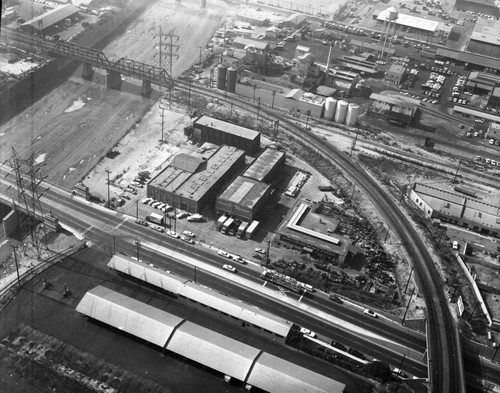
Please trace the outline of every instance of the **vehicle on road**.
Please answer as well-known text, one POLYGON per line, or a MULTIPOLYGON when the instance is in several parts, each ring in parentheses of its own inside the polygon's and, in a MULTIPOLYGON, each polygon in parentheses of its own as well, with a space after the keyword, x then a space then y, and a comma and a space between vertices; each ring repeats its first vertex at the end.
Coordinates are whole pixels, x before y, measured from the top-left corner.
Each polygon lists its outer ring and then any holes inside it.
POLYGON ((227 264, 224 264, 223 267, 223 269, 227 270, 231 272, 235 273, 237 272, 236 268, 231 265, 227 264))
POLYGON ((223 250, 219 250, 218 253, 218 255, 223 256, 223 257, 231 259, 231 255, 225 251, 223 250))
POLYGON ((180 236, 177 232, 173 231, 170 231, 170 230, 166 232, 167 234, 168 235, 174 238, 180 238, 180 236))
POLYGON ((317 337, 316 333, 310 330, 311 329, 303 328, 304 327, 300 328, 300 333, 303 333, 301 334, 306 335, 313 338, 317 337))
POLYGON ((135 223, 143 226, 147 226, 145 227, 149 226, 148 222, 146 220, 138 219, 134 222, 137 222, 135 223))
POLYGON ((194 244, 195 243, 193 239, 187 236, 181 236, 181 240, 190 244, 194 244))
POLYGON ((372 309, 365 308, 364 310, 364 314, 368 315, 375 318, 378 318, 378 314, 371 310, 372 309))
POLYGON ((241 256, 237 255, 235 255, 234 257, 233 255, 233 260, 234 260, 242 264, 246 264, 247 263, 241 256))
POLYGON ((154 213, 149 214, 145 219, 150 222, 160 225, 164 225, 164 216, 153 212, 154 213))
POLYGON ((183 234, 190 237, 195 237, 195 234, 193 232, 186 230, 182 232, 184 233, 183 234))
POLYGON ((343 302, 341 298, 337 295, 333 293, 330 293, 329 295, 329 299, 339 304, 343 304, 343 302))
POLYGON ((150 224, 149 227, 157 231, 162 233, 164 232, 164 228, 158 225, 154 224, 150 224))

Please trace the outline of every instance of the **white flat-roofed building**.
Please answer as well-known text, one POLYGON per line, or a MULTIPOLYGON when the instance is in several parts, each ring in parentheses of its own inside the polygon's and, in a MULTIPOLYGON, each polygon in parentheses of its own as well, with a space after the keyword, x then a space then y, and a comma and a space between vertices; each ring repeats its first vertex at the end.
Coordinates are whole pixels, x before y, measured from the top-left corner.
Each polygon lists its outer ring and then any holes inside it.
POLYGON ((438 218, 443 221, 474 230, 486 235, 491 235, 496 237, 500 237, 500 207, 491 205, 471 198, 462 196, 449 191, 436 188, 416 182, 410 193, 410 198, 423 212, 427 219, 438 218))
MULTIPOLYGON (((399 12, 396 20, 392 22, 399 26, 406 27, 419 31, 422 31, 430 34, 434 34, 437 30, 440 22, 429 19, 418 17, 411 15, 406 14, 399 12)), ((388 18, 391 10, 387 9, 380 12, 376 18, 379 22, 385 22, 388 18)))
POLYGON ((148 342, 152 343, 158 346, 163 347, 171 337, 174 331, 184 320, 184 319, 162 311, 117 292, 103 286, 97 286, 86 293, 77 306, 76 311, 96 320, 133 335, 148 342))
POLYGON ((500 21, 486 19, 481 17, 477 22, 472 33, 471 33, 467 49, 470 52, 476 53, 497 58, 500 58, 500 21))

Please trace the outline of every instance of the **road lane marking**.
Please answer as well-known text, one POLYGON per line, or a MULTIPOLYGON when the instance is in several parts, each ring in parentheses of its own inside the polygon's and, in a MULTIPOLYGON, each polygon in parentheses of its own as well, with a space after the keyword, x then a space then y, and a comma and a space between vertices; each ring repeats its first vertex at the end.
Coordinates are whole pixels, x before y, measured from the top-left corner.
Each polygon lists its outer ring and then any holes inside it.
POLYGON ((125 217, 119 224, 114 227, 114 231, 115 230, 121 227, 128 219, 128 217, 125 217))

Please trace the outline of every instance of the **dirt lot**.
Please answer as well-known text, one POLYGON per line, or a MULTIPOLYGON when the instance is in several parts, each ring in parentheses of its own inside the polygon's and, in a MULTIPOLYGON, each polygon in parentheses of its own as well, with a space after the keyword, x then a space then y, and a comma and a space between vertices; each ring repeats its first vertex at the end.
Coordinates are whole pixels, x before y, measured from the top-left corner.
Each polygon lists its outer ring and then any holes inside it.
MULTIPOLYGON (((43 171, 49 181, 70 188, 90 171, 112 147, 116 145, 153 106, 154 100, 141 97, 138 93, 141 81, 125 80, 123 92, 109 90, 104 87, 104 73, 97 70, 92 82, 82 81, 78 70, 75 77, 56 88, 26 110, 0 127, 1 142, 0 147, 0 162, 11 158, 13 145, 21 156, 26 157, 33 154, 37 162, 44 164, 43 171)), ((204 47, 219 24, 227 5, 221 1, 211 1, 209 9, 198 9, 198 3, 178 3, 173 0, 163 0, 155 2, 141 15, 128 26, 126 32, 109 43, 103 50, 109 58, 127 57, 144 63, 157 64, 159 60, 157 51, 159 27, 162 26, 164 32, 174 29, 179 40, 174 43, 180 47, 175 53, 172 75, 176 77, 198 59, 199 46, 204 47)), ((166 56, 162 61, 164 67, 169 69, 166 56)))

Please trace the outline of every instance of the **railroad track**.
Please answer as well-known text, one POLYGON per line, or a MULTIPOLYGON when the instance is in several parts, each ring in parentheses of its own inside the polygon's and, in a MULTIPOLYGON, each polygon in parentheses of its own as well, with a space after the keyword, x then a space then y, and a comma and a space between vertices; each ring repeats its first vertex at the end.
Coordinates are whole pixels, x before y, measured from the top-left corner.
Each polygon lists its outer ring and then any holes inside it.
POLYGON ((258 109, 256 105, 247 100, 194 85, 189 85, 180 81, 176 81, 176 88, 182 90, 191 89, 192 94, 196 93, 221 100, 225 99, 229 103, 242 107, 247 111, 256 114, 259 109, 259 116, 263 119, 270 121, 279 120, 281 129, 289 133, 306 146, 318 151, 323 157, 341 169, 351 181, 355 183, 371 201, 375 207, 384 217, 394 232, 398 234, 412 263, 420 289, 426 301, 428 315, 427 320, 429 377, 433 392, 440 393, 457 393, 466 392, 462 353, 456 324, 450 313, 447 300, 442 289, 443 284, 431 256, 419 234, 405 214, 391 196, 384 192, 371 176, 353 162, 344 154, 338 151, 324 141, 321 137, 306 131, 297 125, 296 121, 275 113, 262 106, 258 109))

